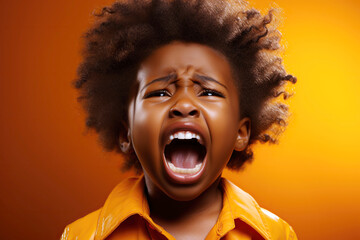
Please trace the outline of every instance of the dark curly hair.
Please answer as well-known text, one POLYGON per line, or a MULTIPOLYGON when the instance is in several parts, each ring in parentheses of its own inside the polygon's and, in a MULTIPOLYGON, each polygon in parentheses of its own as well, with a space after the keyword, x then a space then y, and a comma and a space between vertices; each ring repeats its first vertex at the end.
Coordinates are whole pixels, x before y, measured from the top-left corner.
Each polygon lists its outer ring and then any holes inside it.
MULTIPOLYGON (((130 0, 115 2, 112 6, 103 8, 100 12, 95 13, 96 19, 95 23, 84 35, 85 45, 83 51, 83 59, 78 69, 78 77, 75 81, 75 86, 80 92, 79 100, 83 105, 87 113, 87 126, 97 132, 100 140, 105 149, 121 152, 119 145, 119 137, 126 135, 127 129, 128 103, 135 80, 139 64, 153 51, 161 46, 174 41, 197 43, 209 46, 219 51, 225 55, 231 64, 235 80, 239 82, 240 109, 242 117, 249 117, 251 121, 251 136, 247 148, 240 152, 234 151, 227 165, 229 169, 238 169, 246 162, 253 158, 252 145, 257 142, 268 142, 275 143, 287 123, 288 109, 283 100, 278 100, 279 95, 285 100, 289 95, 285 88, 286 82, 296 83, 296 78, 286 73, 279 55, 281 34, 277 31, 273 21, 273 9, 263 16, 258 10, 248 7, 246 2, 239 0, 130 0)), ((140 171, 141 167, 136 156, 133 152, 126 156, 125 165, 127 169, 134 167, 140 171)))

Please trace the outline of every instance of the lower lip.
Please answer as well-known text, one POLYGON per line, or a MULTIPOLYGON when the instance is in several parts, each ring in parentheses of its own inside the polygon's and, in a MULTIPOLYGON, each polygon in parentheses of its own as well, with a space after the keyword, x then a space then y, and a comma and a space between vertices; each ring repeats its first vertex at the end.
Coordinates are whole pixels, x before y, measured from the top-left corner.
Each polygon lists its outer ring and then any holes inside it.
POLYGON ((207 156, 206 155, 203 161, 203 162, 199 171, 193 174, 180 173, 176 173, 171 170, 165 157, 166 156, 163 156, 163 160, 166 172, 170 180, 175 183, 182 184, 190 184, 194 183, 200 179, 204 172, 207 158, 207 156))

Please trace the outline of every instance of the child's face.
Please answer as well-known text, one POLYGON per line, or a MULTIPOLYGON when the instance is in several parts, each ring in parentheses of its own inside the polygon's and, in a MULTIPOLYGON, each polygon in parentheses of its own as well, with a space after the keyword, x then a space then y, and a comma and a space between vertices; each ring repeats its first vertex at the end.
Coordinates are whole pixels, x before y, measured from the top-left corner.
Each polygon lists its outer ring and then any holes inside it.
POLYGON ((177 200, 192 200, 210 187, 221 174, 229 159, 234 149, 241 151, 245 148, 249 136, 248 129, 249 119, 240 119, 239 112, 239 97, 231 72, 230 65, 222 54, 207 46, 198 44, 174 42, 156 50, 142 62, 138 72, 137 79, 139 86, 137 94, 132 100, 129 107, 129 124, 130 136, 133 147, 141 163, 148 188, 157 188, 170 197, 177 200))

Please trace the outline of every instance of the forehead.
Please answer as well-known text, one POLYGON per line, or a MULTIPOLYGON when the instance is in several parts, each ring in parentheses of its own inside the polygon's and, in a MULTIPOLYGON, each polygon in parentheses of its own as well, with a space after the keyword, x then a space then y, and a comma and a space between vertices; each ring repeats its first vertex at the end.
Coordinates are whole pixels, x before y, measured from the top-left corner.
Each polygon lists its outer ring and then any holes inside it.
POLYGON ((175 42, 168 44, 161 47, 152 52, 141 64, 138 74, 138 81, 143 84, 155 77, 160 77, 166 74, 176 73, 177 75, 186 74, 191 70, 197 73, 203 74, 212 77, 225 84, 233 84, 232 71, 229 62, 223 54, 212 48, 205 45, 193 43, 175 42))

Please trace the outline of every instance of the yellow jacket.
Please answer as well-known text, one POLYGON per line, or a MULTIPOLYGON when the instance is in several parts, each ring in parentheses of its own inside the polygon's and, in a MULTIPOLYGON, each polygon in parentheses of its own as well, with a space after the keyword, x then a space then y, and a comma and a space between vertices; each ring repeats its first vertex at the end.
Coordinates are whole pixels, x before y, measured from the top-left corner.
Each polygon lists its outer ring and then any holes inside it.
MULTIPOLYGON (((150 218, 148 205, 144 191, 145 187, 143 177, 139 178, 130 178, 125 180, 115 187, 107 199, 102 208, 72 223, 66 227, 62 235, 61 240, 73 240, 136 239, 140 240, 147 239, 166 239, 175 240, 172 236, 150 218)), ((233 240, 257 239, 274 240, 293 240, 297 239, 296 235, 291 227, 286 222, 270 212, 260 207, 252 197, 229 181, 223 178, 221 182, 223 189, 223 207, 216 224, 209 233, 206 240, 220 239, 233 240)))

